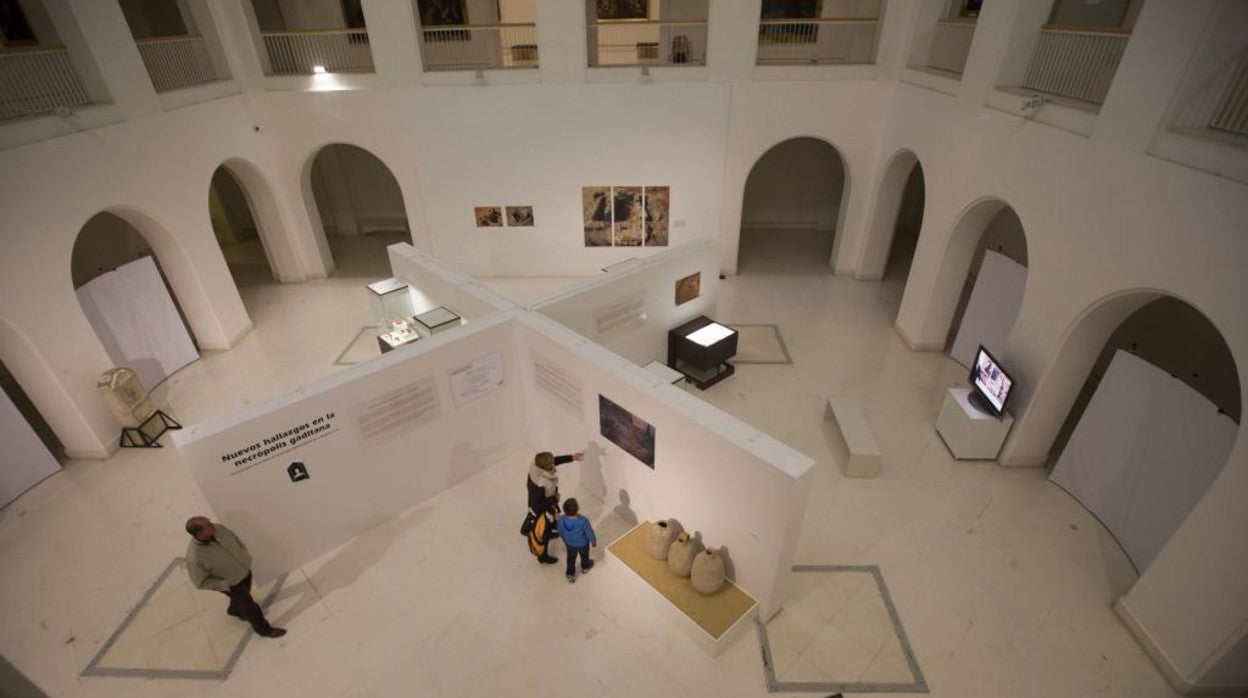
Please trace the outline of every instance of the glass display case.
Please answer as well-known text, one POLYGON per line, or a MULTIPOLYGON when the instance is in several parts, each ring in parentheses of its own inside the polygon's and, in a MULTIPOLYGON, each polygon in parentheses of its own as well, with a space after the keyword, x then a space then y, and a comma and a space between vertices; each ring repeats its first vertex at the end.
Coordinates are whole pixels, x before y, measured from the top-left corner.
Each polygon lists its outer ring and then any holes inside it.
POLYGON ((417 331, 428 336, 459 326, 462 322, 462 318, 452 311, 444 307, 438 307, 415 316, 413 319, 416 325, 417 331))
POLYGON ((408 284, 395 278, 389 278, 367 285, 374 311, 374 316, 387 332, 390 327, 390 323, 397 318, 401 319, 410 318, 415 312, 413 300, 408 284))

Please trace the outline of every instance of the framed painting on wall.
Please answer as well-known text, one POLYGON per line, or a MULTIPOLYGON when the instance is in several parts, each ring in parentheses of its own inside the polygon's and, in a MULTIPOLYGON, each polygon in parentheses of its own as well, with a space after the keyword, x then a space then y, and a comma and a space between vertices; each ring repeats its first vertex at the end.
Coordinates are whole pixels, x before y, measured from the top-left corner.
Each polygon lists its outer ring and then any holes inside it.
POLYGON ((596 16, 598 21, 629 21, 646 20, 648 16, 648 0, 596 0, 596 16))
POLYGON ((495 206, 485 206, 483 207, 474 207, 474 216, 477 227, 502 227, 503 223, 503 216, 501 207, 495 206))
POLYGON ((513 227, 530 227, 534 226, 534 220, 532 206, 505 206, 507 225, 513 227))
POLYGON ((644 246, 668 246, 668 217, 670 198, 670 187, 664 186, 662 187, 646 187, 644 193, 645 227, 644 246))
POLYGON ((613 233, 612 237, 614 246, 641 246, 643 242, 644 224, 643 187, 635 186, 613 187, 613 233))
POLYGON ((612 206, 611 187, 582 187, 583 223, 585 246, 590 247, 608 247, 612 245, 612 206))
POLYGON ((675 288, 675 303, 678 306, 697 298, 700 296, 700 272, 695 272, 694 274, 687 276, 676 281, 675 288))
POLYGON ((634 415, 626 409, 600 394, 599 401, 600 434, 652 469, 655 465, 655 452, 656 434, 654 426, 634 415))

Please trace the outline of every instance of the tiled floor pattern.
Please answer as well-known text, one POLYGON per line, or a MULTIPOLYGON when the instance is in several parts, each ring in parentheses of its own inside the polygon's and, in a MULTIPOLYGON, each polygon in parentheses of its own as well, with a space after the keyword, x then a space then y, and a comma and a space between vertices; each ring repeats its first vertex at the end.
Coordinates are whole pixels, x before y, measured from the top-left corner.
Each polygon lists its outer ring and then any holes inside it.
POLYGON ((878 566, 795 566, 789 594, 781 611, 764 625, 760 625, 760 640, 770 661, 766 666, 769 687, 775 692, 927 693, 927 686, 878 566))
POLYGON ((771 324, 747 324, 728 322, 726 323, 738 332, 738 352, 731 360, 731 364, 792 364, 791 359, 778 326, 771 324))
MULTIPOLYGON (((199 590, 192 585, 187 575, 184 558, 176 558, 163 571, 149 590, 115 631, 81 674, 87 676, 204 679, 225 679, 254 633, 245 621, 226 615, 228 599, 220 593, 199 590)), ((281 585, 281 579, 253 588, 253 596, 266 608, 281 585)))

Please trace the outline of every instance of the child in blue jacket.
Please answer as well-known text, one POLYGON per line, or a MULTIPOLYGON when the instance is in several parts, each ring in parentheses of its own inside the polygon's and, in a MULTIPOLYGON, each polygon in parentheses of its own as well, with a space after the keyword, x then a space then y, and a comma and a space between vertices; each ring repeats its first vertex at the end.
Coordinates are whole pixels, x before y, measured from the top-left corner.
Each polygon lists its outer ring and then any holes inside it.
POLYGON ((591 524, 587 519, 579 515, 579 504, 575 498, 568 498, 563 505, 564 515, 558 519, 558 530, 567 550, 566 576, 569 583, 574 583, 576 579, 575 573, 576 567, 575 562, 579 553, 581 560, 581 573, 588 573, 595 563, 589 556, 589 546, 597 546, 596 536, 591 524))

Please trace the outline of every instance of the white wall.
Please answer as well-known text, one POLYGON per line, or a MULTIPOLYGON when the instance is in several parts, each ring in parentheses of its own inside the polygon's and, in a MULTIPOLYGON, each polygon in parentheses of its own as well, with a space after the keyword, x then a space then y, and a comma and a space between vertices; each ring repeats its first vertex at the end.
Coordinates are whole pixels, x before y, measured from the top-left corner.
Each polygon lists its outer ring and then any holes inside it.
POLYGON ((414 294, 415 313, 419 314, 440 306, 447 307, 466 321, 472 321, 516 306, 511 302, 478 283, 471 277, 448 267, 406 243, 398 243, 387 248, 390 264, 394 277, 408 283, 414 294))
POLYGON ((476 322, 459 332, 430 337, 401 352, 395 352, 329 377, 290 394, 248 406, 236 413, 174 431, 174 443, 217 518, 239 533, 253 554, 256 579, 270 578, 317 557, 397 513, 462 482, 526 443, 520 373, 516 360, 514 332, 506 316, 476 322), (416 426, 400 428, 388 436, 363 437, 358 418, 380 397, 429 377, 435 382, 440 418, 416 426), (453 404, 448 372, 493 351, 503 354, 505 381, 501 388, 458 408, 453 404), (255 465, 222 459, 258 442, 330 414, 331 429, 255 465), (311 478, 297 483, 290 480, 286 467, 297 461, 305 464, 311 478))
POLYGON ((700 315, 714 316, 718 287, 718 250, 715 241, 703 240, 667 250, 640 261, 639 267, 614 271, 588 280, 534 303, 532 308, 640 366, 655 360, 666 363, 667 331, 700 315), (597 310, 637 293, 644 294, 644 325, 600 334, 597 325, 597 310), (677 306, 675 302, 675 282, 694 273, 701 273, 699 298, 677 306))
POLYGON ((521 362, 533 443, 585 445, 586 459, 577 468, 561 471, 561 491, 570 492, 577 486, 603 500, 606 508, 615 510, 627 499, 627 508, 640 520, 677 519, 708 547, 724 547, 736 583, 758 600, 761 618, 768 619, 784 601, 806 504, 812 460, 694 397, 623 362, 617 356, 543 317, 530 315, 518 319, 521 362), (656 467, 649 468, 599 434, 598 395, 605 396, 655 427, 656 467), (581 380, 583 409, 579 416, 534 386, 533 357, 560 365, 581 380))

